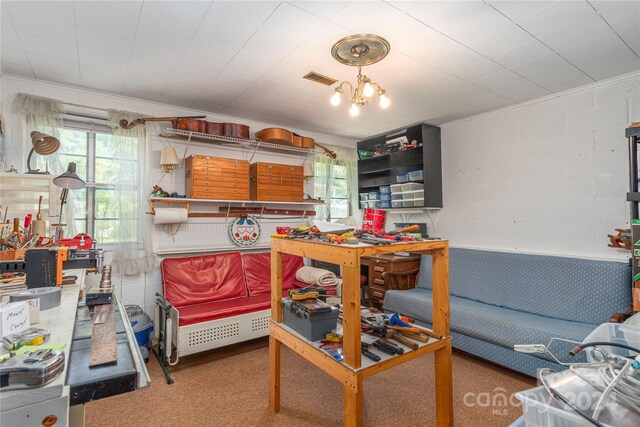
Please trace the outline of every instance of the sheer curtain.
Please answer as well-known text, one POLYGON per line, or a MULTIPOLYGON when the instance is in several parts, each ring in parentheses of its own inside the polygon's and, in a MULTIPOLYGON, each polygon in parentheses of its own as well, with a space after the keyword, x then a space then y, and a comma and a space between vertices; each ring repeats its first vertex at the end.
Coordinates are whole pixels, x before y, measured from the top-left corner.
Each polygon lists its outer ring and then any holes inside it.
MULTIPOLYGON (((151 233, 151 221, 145 213, 147 200, 146 191, 150 186, 145 171, 149 170, 147 162, 149 145, 145 125, 139 125, 129 129, 124 129, 119 126, 119 121, 124 118, 130 122, 143 116, 139 114, 114 110, 108 110, 108 121, 113 133, 107 148, 114 157, 110 175, 113 179, 111 184, 115 197, 109 200, 109 210, 118 218, 113 225, 117 242, 114 249, 112 263, 119 272, 125 275, 136 275, 150 270, 156 265, 156 257, 152 250, 151 233)), ((96 152, 101 148, 97 143, 96 152)))
POLYGON ((325 205, 320 205, 316 206, 316 217, 321 220, 329 220, 331 211, 331 186, 335 171, 333 167, 338 165, 346 167, 347 189, 349 204, 349 216, 353 217, 356 222, 360 222, 361 215, 359 203, 358 188, 357 159, 357 151, 351 148, 322 144, 326 147, 336 153, 336 160, 332 159, 323 152, 316 152, 314 158, 314 184, 315 196, 325 200, 325 205))
MULTIPOLYGON (((27 170, 26 159, 33 146, 31 139, 31 132, 36 130, 60 139, 60 129, 63 124, 64 107, 60 101, 21 93, 16 95, 13 105, 21 120, 20 135, 23 142, 23 158, 25 163, 21 170, 27 170)), ((47 156, 41 156, 36 153, 32 155, 31 168, 43 171, 48 170, 53 177, 59 175, 67 170, 68 163, 63 163, 60 153, 64 151, 64 141, 61 141, 61 147, 57 152, 47 156)), ((75 191, 69 191, 67 202, 64 209, 62 221, 68 225, 64 229, 64 236, 69 237, 74 237, 78 231, 73 220, 73 208, 77 195, 75 191)), ((50 210, 50 215, 58 215, 59 209, 59 200, 56 208, 50 210)))

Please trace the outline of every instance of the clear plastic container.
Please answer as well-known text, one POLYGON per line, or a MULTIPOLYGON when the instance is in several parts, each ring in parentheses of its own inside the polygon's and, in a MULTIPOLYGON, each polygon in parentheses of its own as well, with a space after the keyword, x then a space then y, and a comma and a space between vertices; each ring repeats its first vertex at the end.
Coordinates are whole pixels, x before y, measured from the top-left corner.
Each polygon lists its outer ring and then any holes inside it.
POLYGON ((402 202, 402 207, 413 207, 414 205, 414 200, 412 199, 406 200, 408 199, 403 199, 402 202))
POLYGON ((422 181, 423 179, 423 170, 414 170, 416 171, 411 171, 407 173, 409 180, 410 181, 422 181))
POLYGON ((402 194, 402 199, 405 200, 412 200, 414 197, 414 191, 404 191, 400 194, 402 194))
POLYGON ((424 198, 424 190, 422 189, 418 190, 413 190, 412 193, 413 193, 413 197, 411 198, 424 198))
POLYGON ((423 207, 424 205, 424 198, 422 197, 418 197, 420 198, 414 198, 414 206, 417 207, 423 207))
POLYGON ((400 193, 402 190, 402 184, 392 184, 394 185, 390 185, 391 194, 392 193, 400 193))
POLYGON ((369 192, 368 195, 368 200, 379 200, 379 193, 377 192, 369 192))
POLYGON ((390 201, 392 200, 391 195, 390 193, 381 193, 380 196, 380 200, 383 201, 390 201))
POLYGON ((386 194, 391 193, 391 189, 389 185, 384 185, 379 187, 379 190, 381 194, 386 194))
POLYGON ((370 200, 366 203, 368 204, 368 208, 377 208, 379 207, 380 201, 378 200, 370 200))
MULTIPOLYGON (((600 325, 584 339, 583 343, 594 342, 610 342, 629 345, 634 347, 638 347, 640 343, 640 328, 636 326, 616 323, 605 323, 600 325)), ((627 357, 636 355, 636 353, 622 348, 609 346, 598 346, 599 349, 608 353, 627 357)), ((596 358, 592 354, 591 347, 584 350, 587 354, 587 360, 590 362, 597 362, 596 358)))
POLYGON ((398 183, 404 183, 409 181, 409 177, 408 174, 404 173, 402 174, 400 174, 396 175, 396 179, 398 183))
POLYGON ((391 200, 402 200, 403 198, 402 192, 397 192, 399 193, 391 193, 391 200))
POLYGON ((402 205, 403 201, 401 200, 392 200, 392 202, 391 203, 393 208, 400 208, 404 207, 402 205))
POLYGON ((410 191, 421 190, 424 188, 423 184, 415 183, 408 183, 406 184, 402 184, 401 187, 401 191, 405 192, 406 191, 410 191))
POLYGON ((379 208, 382 209, 387 209, 391 208, 391 201, 380 201, 379 208))
POLYGON ((361 209, 365 209, 368 208, 368 202, 366 201, 360 201, 360 205, 361 209))
POLYGON ((360 200, 363 201, 367 201, 368 199, 368 193, 359 193, 360 197, 360 200))

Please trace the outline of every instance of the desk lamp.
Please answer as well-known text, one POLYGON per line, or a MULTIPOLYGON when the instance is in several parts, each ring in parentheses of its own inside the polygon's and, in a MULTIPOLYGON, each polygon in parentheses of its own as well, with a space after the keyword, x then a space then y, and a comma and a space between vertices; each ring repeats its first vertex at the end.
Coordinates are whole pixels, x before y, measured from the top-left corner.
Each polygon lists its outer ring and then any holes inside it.
POLYGON ((54 153, 60 148, 60 141, 55 137, 36 131, 32 131, 31 136, 32 144, 33 146, 28 155, 27 161, 28 169, 27 173, 32 174, 49 174, 48 170, 40 173, 39 169, 31 169, 31 159, 34 152, 41 155, 49 155, 54 153))
POLYGON ((55 233, 55 241, 60 239, 62 223, 62 215, 64 206, 67 201, 68 193, 69 189, 79 189, 83 188, 87 185, 76 173, 76 162, 69 162, 67 171, 53 179, 53 183, 57 186, 63 189, 60 198, 61 204, 60 209, 60 213, 55 233))

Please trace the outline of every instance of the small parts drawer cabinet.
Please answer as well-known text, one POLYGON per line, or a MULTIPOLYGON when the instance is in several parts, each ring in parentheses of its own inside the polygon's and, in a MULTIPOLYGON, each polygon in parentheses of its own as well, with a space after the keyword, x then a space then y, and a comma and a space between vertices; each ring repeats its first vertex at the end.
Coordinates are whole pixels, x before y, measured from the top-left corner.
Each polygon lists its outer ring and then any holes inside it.
POLYGON ((297 166, 260 162, 251 164, 250 183, 250 194, 252 200, 265 201, 275 201, 298 202, 304 201, 303 180, 303 167, 297 166))
POLYGON ((193 155, 186 158, 186 173, 185 177, 186 191, 186 197, 191 198, 233 200, 249 200, 249 163, 244 160, 229 159, 205 156, 193 155))
POLYGON ((401 256, 397 255, 377 255, 379 256, 363 257, 363 264, 368 264, 368 279, 370 304, 377 307, 382 307, 386 291, 393 288, 404 289, 415 287, 415 283, 416 273, 409 276, 401 275, 385 279, 383 277, 383 273, 399 273, 412 272, 419 269, 421 259, 420 255, 401 256))

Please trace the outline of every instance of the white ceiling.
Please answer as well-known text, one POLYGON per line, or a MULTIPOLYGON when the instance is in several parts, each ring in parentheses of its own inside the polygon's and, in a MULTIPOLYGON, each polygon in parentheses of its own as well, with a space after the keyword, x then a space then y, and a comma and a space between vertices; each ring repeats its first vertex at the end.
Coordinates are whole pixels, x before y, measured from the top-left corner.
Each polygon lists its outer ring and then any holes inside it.
POLYGON ((597 81, 640 69, 640 1, 590 1, 339 2, 319 1, 266 2, 176 1, 1 1, 1 72, 67 84, 222 114, 346 136, 363 137, 419 121, 441 123, 597 81), (385 88, 392 102, 390 109, 381 111, 376 102, 365 107, 357 119, 349 116, 345 102, 338 108, 329 105, 331 88, 301 79, 310 69, 340 80, 355 80, 355 69, 336 63, 329 54, 332 44, 343 36, 359 32, 376 33, 390 40, 391 52, 383 62, 365 68, 366 73, 385 88))

